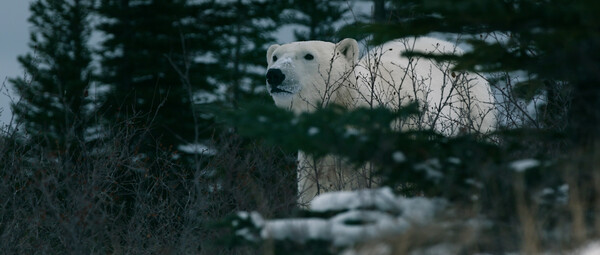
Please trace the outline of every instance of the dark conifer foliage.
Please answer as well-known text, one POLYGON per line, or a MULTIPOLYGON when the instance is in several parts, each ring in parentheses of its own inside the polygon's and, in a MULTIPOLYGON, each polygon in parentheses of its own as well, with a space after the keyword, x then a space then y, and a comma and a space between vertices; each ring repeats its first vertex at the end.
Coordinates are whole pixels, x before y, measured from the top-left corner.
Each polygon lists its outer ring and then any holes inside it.
POLYGON ((264 56, 267 48, 270 44, 275 43, 274 32, 280 24, 278 17, 285 3, 271 0, 251 0, 247 1, 236 0, 232 1, 211 1, 206 5, 211 9, 211 29, 217 34, 210 40, 218 46, 211 55, 219 66, 206 73, 213 78, 214 83, 226 87, 225 99, 228 104, 236 106, 240 101, 259 98, 263 100, 269 100, 264 86, 265 82, 264 73, 265 63, 264 56))
POLYGON ((208 129, 211 124, 210 119, 204 119, 197 116, 192 112, 192 101, 197 100, 197 93, 210 93, 214 88, 207 80, 207 74, 211 67, 211 63, 201 63, 196 60, 213 47, 213 35, 210 25, 202 22, 201 6, 182 0, 154 1, 102 0, 98 12, 103 22, 97 28, 107 36, 102 43, 101 56, 102 73, 100 77, 101 82, 109 86, 110 90, 106 95, 104 112, 111 123, 125 120, 134 115, 143 116, 139 121, 152 124, 150 138, 141 152, 152 154, 154 144, 160 144, 167 149, 176 151, 179 145, 191 144, 202 138, 206 139, 211 133, 208 129))
POLYGON ((87 45, 90 35, 90 31, 88 15, 92 6, 91 1, 83 0, 39 0, 32 3, 30 7, 32 14, 29 20, 32 26, 29 46, 32 52, 19 57, 19 61, 24 68, 28 76, 11 79, 10 81, 22 99, 19 103, 14 103, 12 107, 17 119, 23 126, 32 143, 41 144, 51 150, 66 151, 71 143, 83 141, 86 124, 90 116, 90 111, 86 108, 90 102, 88 95, 88 90, 92 76, 90 64, 91 60, 91 53, 87 45))
POLYGON ((344 16, 350 12, 349 6, 347 1, 335 1, 313 0, 305 1, 296 0, 291 1, 290 8, 283 17, 286 23, 288 23, 302 26, 304 29, 296 29, 294 33, 296 40, 300 41, 315 40, 320 40, 333 42, 339 39, 336 35, 336 23, 341 21, 344 16))
POLYGON ((373 14, 373 21, 381 23, 387 21, 387 15, 388 17, 386 10, 386 1, 384 0, 373 0, 374 7, 373 14))

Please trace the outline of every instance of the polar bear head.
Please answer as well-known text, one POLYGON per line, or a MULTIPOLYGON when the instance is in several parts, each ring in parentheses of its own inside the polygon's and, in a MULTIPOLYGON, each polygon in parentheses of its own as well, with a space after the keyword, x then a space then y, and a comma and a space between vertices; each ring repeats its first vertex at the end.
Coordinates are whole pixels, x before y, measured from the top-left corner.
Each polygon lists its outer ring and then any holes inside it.
POLYGON ((297 42, 281 45, 272 45, 268 48, 267 55, 268 66, 266 75, 267 89, 278 107, 286 108, 298 113, 312 110, 329 103, 345 104, 352 100, 350 87, 356 84, 353 70, 358 61, 359 50, 357 41, 353 39, 345 39, 336 44, 320 41, 311 41, 297 42))

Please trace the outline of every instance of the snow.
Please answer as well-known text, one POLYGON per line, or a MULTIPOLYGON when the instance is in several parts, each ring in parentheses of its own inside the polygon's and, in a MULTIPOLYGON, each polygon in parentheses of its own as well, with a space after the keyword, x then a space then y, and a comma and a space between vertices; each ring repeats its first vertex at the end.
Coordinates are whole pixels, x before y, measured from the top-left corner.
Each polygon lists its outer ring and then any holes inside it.
POLYGON ((314 198, 310 206, 311 211, 320 212, 350 210, 363 209, 367 208, 392 213, 401 214, 405 217, 407 217, 412 221, 423 223, 435 213, 437 208, 445 206, 445 202, 441 200, 418 197, 411 198, 397 197, 393 194, 391 188, 387 187, 383 187, 378 189, 367 189, 355 191, 343 191, 324 193, 314 198))
POLYGON ((396 203, 396 198, 389 187, 385 187, 378 189, 367 189, 355 191, 346 191, 330 192, 322 194, 314 198, 310 205, 310 209, 315 212, 336 211, 363 208, 376 208, 385 211, 398 211, 396 203))
POLYGON ((376 211, 349 211, 338 215, 331 219, 332 224, 331 231, 333 235, 332 244, 336 246, 348 246, 366 239, 372 239, 383 236, 391 235, 403 232, 410 228, 410 223, 405 219, 401 217, 397 218, 385 213, 376 211), (365 221, 366 223, 361 225, 347 224, 350 221, 365 221))
POLYGON ((185 153, 193 154, 206 155, 211 156, 216 154, 217 153, 216 149, 210 147, 204 144, 189 144, 185 145, 179 145, 177 149, 185 153))
POLYGON ((425 255, 452 254, 462 254, 459 246, 455 244, 445 243, 441 243, 439 244, 435 244, 431 246, 411 251, 409 254, 414 255, 425 255))
POLYGON ((406 159, 406 157, 403 152, 399 151, 397 151, 392 154, 392 159, 397 163, 401 163, 405 161, 406 159))
POLYGON ((559 185, 558 191, 562 193, 567 193, 569 190, 569 188, 568 184, 564 184, 560 186, 559 185))
POLYGON ((392 248, 387 244, 381 243, 377 243, 366 247, 360 247, 359 250, 355 250, 355 248, 353 248, 346 250, 341 253, 343 255, 361 255, 365 254, 374 255, 392 255, 392 248))
POLYGON ((542 204, 552 204, 565 205, 568 203, 569 193, 569 187, 566 183, 556 187, 548 187, 544 188, 536 193, 533 197, 534 197, 537 203, 542 204))
MULTIPOLYGON (((287 219, 267 220, 261 232, 261 239, 292 240, 296 242, 303 243, 309 240, 330 240, 334 246, 349 246, 355 243, 369 239, 374 239, 379 237, 402 233, 409 229, 416 222, 410 218, 412 215, 405 217, 396 217, 386 213, 377 211, 357 210, 351 210, 337 215, 330 219, 311 218, 303 219, 287 219), (361 224, 349 224, 349 222, 361 222, 361 224)), ((248 240, 252 240, 253 237, 245 237, 247 232, 242 232, 238 230, 237 232, 248 240)))
POLYGON ((328 220, 322 219, 310 218, 308 219, 285 219, 271 220, 267 221, 261 233, 261 238, 266 239, 292 240, 303 243, 310 239, 316 239, 327 240, 332 238, 331 231, 331 224, 328 220))
POLYGON ((243 220, 247 220, 249 217, 250 213, 243 211, 239 212, 237 214, 239 218, 243 220))
POLYGON ((413 223, 424 224, 431 220, 440 209, 445 207, 446 203, 444 200, 430 199, 422 197, 409 198, 399 199, 399 205, 403 212, 402 217, 403 217, 413 223))
POLYGON ((521 173, 519 172, 523 172, 528 169, 536 167, 540 165, 540 163, 538 160, 534 159, 523 159, 515 161, 514 161, 510 163, 509 167, 515 171, 521 173))
POLYGON ((460 158, 453 157, 449 157, 448 159, 447 157, 447 161, 450 163, 455 164, 457 165, 462 163, 461 162, 460 158))
POLYGON ((244 237, 246 240, 253 241, 259 241, 259 239, 254 235, 252 233, 248 228, 242 228, 244 229, 240 229, 235 232, 236 235, 244 237))
MULTIPOLYGON (((217 101, 222 100, 225 93, 226 87, 224 86, 219 85, 219 87, 213 91, 206 91, 202 90, 198 91, 193 94, 193 100, 194 104, 206 104, 213 103, 217 101)), ((209 84, 214 84, 218 82, 210 77, 207 77, 209 84)))
POLYGON ((194 62, 197 63, 211 64, 218 63, 219 61, 213 52, 208 52, 204 54, 194 57, 194 62))
POLYGON ((470 178, 469 178, 465 180, 465 183, 473 186, 480 189, 483 188, 483 183, 480 182, 474 179, 470 178))
POLYGON ((439 159, 435 158, 431 159, 428 159, 422 163, 416 164, 414 165, 414 169, 418 171, 425 171, 427 178, 435 180, 439 180, 439 179, 443 178, 444 174, 440 171, 439 170, 441 169, 441 165, 439 159))
POLYGON ((343 136, 346 138, 353 136, 356 136, 360 134, 360 131, 357 129, 353 127, 348 126, 345 128, 345 132, 343 136))
POLYGON ((264 226, 265 222, 261 215, 257 212, 253 212, 250 214, 250 218, 252 222, 253 222, 255 226, 260 227, 264 226))
MULTIPOLYGON (((264 224, 265 223, 263 218, 262 217, 259 213, 254 211, 249 213, 249 212, 242 211, 237 213, 238 217, 243 220, 249 220, 257 227, 262 227, 264 224)), ((232 223, 234 226, 240 223, 235 223, 238 222, 234 220, 232 223)))
POLYGON ((319 133, 319 129, 316 127, 310 127, 308 130, 308 134, 309 136, 313 136, 319 133))
POLYGON ((588 255, 600 255, 600 241, 596 241, 588 244, 579 250, 573 253, 573 254, 588 255))
MULTIPOLYGON (((314 212, 343 211, 329 219, 319 218, 302 218, 263 220, 256 212, 251 213, 243 212, 238 213, 238 217, 243 220, 251 219, 256 227, 261 228, 260 235, 261 239, 289 240, 300 243, 304 243, 309 240, 326 240, 338 247, 347 247, 359 242, 391 235, 404 233, 411 228, 431 222, 439 211, 445 207, 446 201, 439 199, 429 199, 420 197, 414 198, 396 197, 389 186, 377 189, 354 191, 345 191, 325 193, 315 197, 309 209, 314 212)), ((250 241, 256 240, 257 236, 252 235, 250 230, 237 229, 235 234, 250 241)), ((234 221, 232 225, 237 226, 240 224, 234 221)))
POLYGON ((560 186, 559 186, 557 190, 557 197, 556 202, 560 204, 566 204, 568 203, 569 193, 569 188, 568 184, 564 184, 560 186))
POLYGON ((107 136, 107 132, 106 131, 103 127, 99 126, 95 126, 88 128, 85 130, 84 137, 85 142, 89 142, 101 139, 107 136))

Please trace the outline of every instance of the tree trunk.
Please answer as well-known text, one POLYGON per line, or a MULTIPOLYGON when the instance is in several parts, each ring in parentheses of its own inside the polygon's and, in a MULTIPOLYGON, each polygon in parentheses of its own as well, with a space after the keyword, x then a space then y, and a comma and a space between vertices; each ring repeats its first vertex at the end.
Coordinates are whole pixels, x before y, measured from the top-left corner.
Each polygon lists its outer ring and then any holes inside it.
POLYGON ((385 6, 385 1, 383 0, 374 0, 374 5, 373 20, 378 23, 382 23, 386 21, 387 20, 385 6))
POLYGON ((569 117, 568 130, 571 141, 574 148, 589 152, 591 153, 595 148, 594 144, 600 142, 600 86, 598 83, 591 81, 581 81, 575 84, 574 83, 573 95, 569 112, 569 117))
POLYGON ((234 71, 233 76, 234 79, 232 85, 232 97, 231 102, 233 107, 237 109, 237 105, 240 95, 240 91, 239 91, 241 84, 240 85, 241 80, 240 76, 241 76, 240 64, 241 60, 241 53, 242 41, 241 28, 243 20, 243 14, 242 16, 243 9, 242 0, 237 0, 236 11, 238 14, 238 18, 235 24, 234 33, 235 33, 235 37, 234 60, 233 67, 234 71))

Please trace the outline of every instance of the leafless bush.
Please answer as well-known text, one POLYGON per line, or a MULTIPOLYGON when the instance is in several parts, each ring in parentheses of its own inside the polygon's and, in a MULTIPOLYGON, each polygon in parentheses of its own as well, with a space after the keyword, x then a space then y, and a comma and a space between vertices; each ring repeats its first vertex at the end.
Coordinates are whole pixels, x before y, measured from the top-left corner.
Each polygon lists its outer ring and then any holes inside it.
POLYGON ((237 210, 258 210, 268 215, 274 215, 289 212, 295 204, 294 171, 284 171, 291 168, 285 154, 275 148, 263 146, 257 143, 245 143, 234 135, 221 137, 218 143, 221 148, 213 160, 203 156, 202 161, 206 167, 198 170, 178 163, 174 153, 157 145, 152 158, 138 152, 142 140, 147 144, 148 125, 133 125, 146 118, 137 115, 120 123, 114 124, 90 141, 77 141, 74 147, 67 150, 52 150, 37 144, 28 144, 25 134, 12 130, 4 131, 0 143, 0 246, 3 252, 15 254, 58 253, 88 254, 93 253, 174 253, 229 254, 233 252, 214 245, 220 236, 209 227, 218 219, 237 210))
MULTIPOLYGON (((240 211, 256 211, 271 217, 281 217, 289 215, 296 206, 296 169, 295 159, 290 153, 286 153, 275 147, 265 145, 258 141, 251 141, 243 139, 234 133, 225 133, 220 136, 216 145, 219 151, 208 163, 205 171, 196 176, 196 182, 210 184, 199 186, 198 193, 202 195, 201 210, 205 221, 210 222, 222 220, 225 215, 240 211)), ((223 248, 214 245, 214 239, 227 233, 208 230, 202 244, 210 250, 206 254, 218 254, 223 248)), ((228 250, 226 254, 234 254, 234 251, 242 252, 238 250, 228 250)))
MULTIPOLYGON (((173 211, 168 212, 164 211, 173 202, 174 189, 167 184, 165 175, 176 176, 180 170, 175 167, 166 156, 143 162, 140 154, 136 153, 132 137, 142 131, 131 128, 126 122, 118 127, 113 127, 115 136, 102 137, 92 143, 77 140, 75 146, 64 150, 50 149, 37 144, 28 144, 25 135, 16 132, 12 137, 3 137, 2 163, 5 167, 2 173, 2 190, 3 211, 1 229, 4 249, 20 253, 54 253, 59 251, 76 253, 101 252, 118 252, 134 243, 143 243, 151 246, 163 244, 152 239, 168 233, 166 229, 151 225, 152 219, 173 215, 173 211), (165 172, 149 171, 153 168, 163 168, 165 172)), ((160 223, 169 226, 171 222, 161 221, 160 223)))

